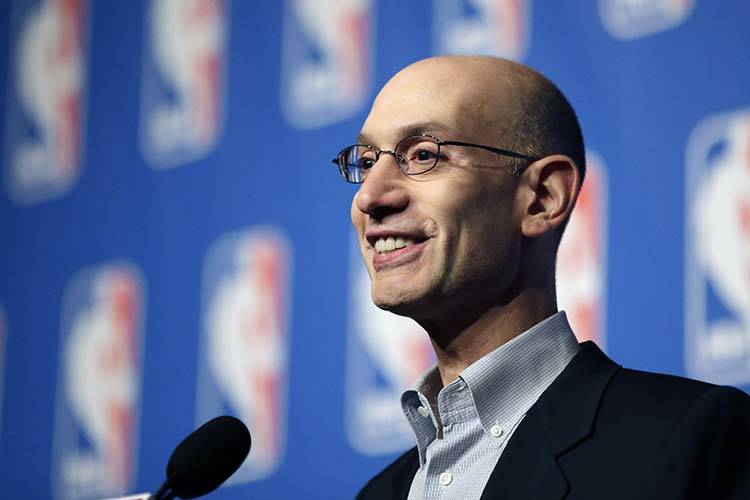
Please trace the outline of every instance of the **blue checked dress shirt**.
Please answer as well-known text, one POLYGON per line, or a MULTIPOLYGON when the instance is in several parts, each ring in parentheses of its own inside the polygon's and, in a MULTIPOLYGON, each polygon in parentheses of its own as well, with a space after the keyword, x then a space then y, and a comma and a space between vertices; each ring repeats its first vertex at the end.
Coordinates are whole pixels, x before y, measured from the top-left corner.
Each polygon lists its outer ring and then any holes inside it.
POLYGON ((495 466, 513 433, 527 412, 545 390, 563 370, 580 348, 563 312, 558 312, 485 356, 465 369, 456 380, 443 388, 437 366, 433 366, 401 398, 402 407, 416 437, 420 466, 412 482, 408 499, 463 500, 479 499, 495 466))

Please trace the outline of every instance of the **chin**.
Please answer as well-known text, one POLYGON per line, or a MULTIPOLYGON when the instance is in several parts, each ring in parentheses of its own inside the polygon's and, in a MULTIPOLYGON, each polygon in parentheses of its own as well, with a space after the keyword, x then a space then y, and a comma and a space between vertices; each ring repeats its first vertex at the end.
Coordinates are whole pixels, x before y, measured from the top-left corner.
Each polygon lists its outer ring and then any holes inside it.
POLYGON ((376 306, 381 309, 396 314, 404 315, 401 311, 408 308, 409 305, 408 302, 401 299, 378 297, 373 296, 373 301, 376 306))
POLYGON ((409 317, 413 318, 419 316, 419 311, 423 310, 427 305, 428 300, 427 295, 412 289, 400 290, 389 290, 387 294, 380 292, 373 286, 372 295, 372 299, 375 305, 379 308, 397 315, 409 317))

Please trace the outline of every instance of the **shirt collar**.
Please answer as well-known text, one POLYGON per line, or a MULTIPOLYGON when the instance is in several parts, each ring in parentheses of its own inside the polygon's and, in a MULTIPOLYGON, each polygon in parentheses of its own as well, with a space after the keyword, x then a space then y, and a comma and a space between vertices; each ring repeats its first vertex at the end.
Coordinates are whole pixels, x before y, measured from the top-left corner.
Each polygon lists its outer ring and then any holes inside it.
POLYGON ((437 429, 441 427, 437 417, 437 396, 442 387, 442 383, 436 363, 422 375, 411 387, 402 394, 401 401, 402 409, 415 435, 421 466, 425 461, 427 446, 437 437, 437 429))
POLYGON ((460 376, 470 388, 480 420, 485 431, 490 432, 491 427, 496 424, 506 429, 512 428, 561 372, 578 351, 579 347, 577 340, 570 327, 565 312, 558 312, 491 352, 465 369, 460 376))
MULTIPOLYGON (((485 432, 490 433, 493 426, 499 425, 504 429, 511 430, 575 355, 579 347, 564 312, 558 312, 478 360, 463 371, 459 376, 469 389, 479 418, 485 432)), ((403 393, 401 400, 403 410, 415 434, 421 460, 427 446, 435 437, 440 424, 437 418, 436 404, 443 385, 436 364, 419 378, 411 388, 403 393), (419 411, 419 406, 430 409, 428 418, 419 411)))

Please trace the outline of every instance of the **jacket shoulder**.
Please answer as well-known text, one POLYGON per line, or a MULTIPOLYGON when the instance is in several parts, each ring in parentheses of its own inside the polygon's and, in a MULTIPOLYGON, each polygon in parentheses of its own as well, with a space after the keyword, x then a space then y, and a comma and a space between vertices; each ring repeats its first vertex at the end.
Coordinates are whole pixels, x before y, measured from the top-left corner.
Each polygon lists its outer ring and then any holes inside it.
POLYGON ((612 379, 602 399, 599 415, 606 420, 610 419, 627 428, 627 423, 636 424, 640 432, 644 432, 643 424, 648 420, 649 428, 665 430, 672 427, 676 421, 697 405, 701 405, 707 400, 717 398, 735 402, 741 406, 748 400, 748 395, 737 389, 708 383, 677 376, 653 373, 623 368, 612 379))
POLYGON ((750 397, 738 389, 721 386, 709 386, 688 407, 680 416, 661 446, 651 468, 652 477, 646 498, 674 498, 697 499, 702 498, 743 499, 750 498, 750 413, 750 397))
POLYGON ((414 447, 403 454, 395 460, 379 473, 367 482, 355 499, 359 500, 378 499, 377 500, 395 498, 398 488, 406 488, 406 493, 418 468, 419 462, 417 448, 414 447))
POLYGON ((657 414, 662 410, 671 413, 677 412, 690 406, 696 401, 708 393, 725 394, 731 394, 735 397, 748 397, 745 393, 735 388, 717 385, 683 377, 672 375, 655 373, 623 368, 614 376, 606 393, 610 400, 620 400, 624 404, 633 404, 651 410, 657 414))
POLYGON ((619 368, 608 381, 597 404, 596 417, 587 438, 558 457, 574 493, 570 498, 595 498, 603 488, 613 488, 620 493, 611 498, 750 498, 750 477, 747 473, 750 462, 750 397, 740 390, 676 376, 619 368))

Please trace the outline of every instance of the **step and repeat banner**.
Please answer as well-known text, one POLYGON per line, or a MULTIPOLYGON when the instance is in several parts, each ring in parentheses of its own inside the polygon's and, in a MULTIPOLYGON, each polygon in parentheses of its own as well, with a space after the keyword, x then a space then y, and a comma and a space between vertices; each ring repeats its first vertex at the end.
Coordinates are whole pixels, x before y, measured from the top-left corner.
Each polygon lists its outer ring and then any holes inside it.
POLYGON ((370 302, 368 281, 349 222, 349 204, 355 188, 342 182, 330 159, 355 137, 377 90, 396 70, 417 59, 441 53, 495 54, 530 64, 557 82, 578 110, 588 146, 589 174, 559 254, 559 297, 580 339, 593 339, 623 365, 750 388, 750 30, 750 4, 744 1, 672 0, 267 0, 7 0, 0 8, 0 159, 0 483, 7 498, 84 500, 157 489, 173 447, 198 425, 218 414, 233 414, 247 423, 254 438, 248 461, 212 498, 351 499, 366 480, 414 441, 398 406, 400 392, 435 361, 425 334, 414 322, 379 311, 370 302))

